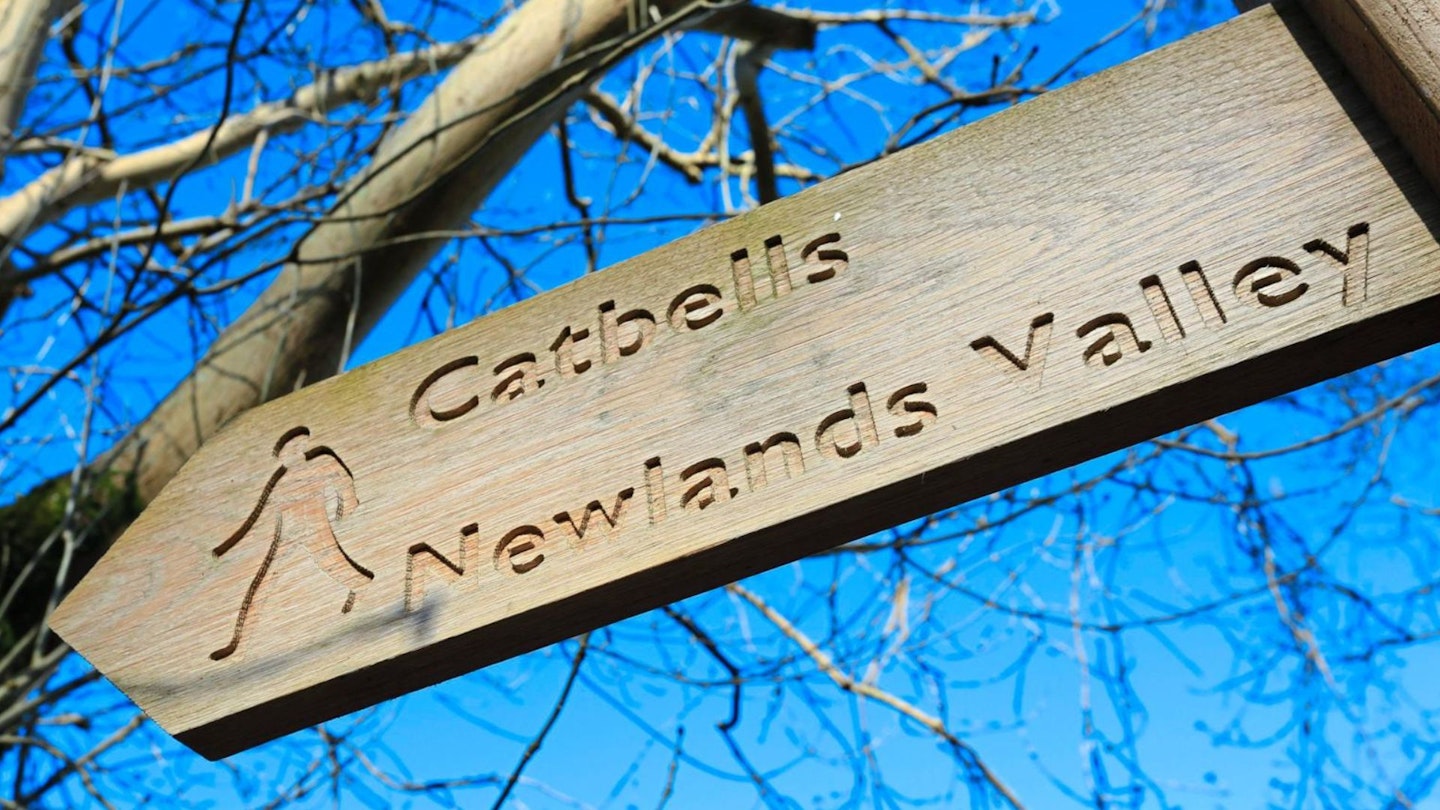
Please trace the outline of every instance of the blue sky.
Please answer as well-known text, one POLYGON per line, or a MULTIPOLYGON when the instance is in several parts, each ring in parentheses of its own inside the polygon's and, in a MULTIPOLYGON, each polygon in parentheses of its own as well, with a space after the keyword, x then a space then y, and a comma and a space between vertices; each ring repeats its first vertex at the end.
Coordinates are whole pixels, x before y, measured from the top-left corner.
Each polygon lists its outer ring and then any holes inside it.
MULTIPOLYGON (((1371 654, 1356 633, 1384 634, 1342 599, 1312 600, 1330 647, 1362 654, 1332 686, 1285 653, 1266 590, 1232 597, 1254 583, 1241 503, 1228 513, 1204 499, 1238 490, 1226 465, 1180 454, 1130 469, 1127 462, 1152 450, 1143 445, 1018 488, 1058 495, 1056 508, 1022 513, 997 530, 976 530, 976 515, 1009 516, 1013 499, 981 499, 927 532, 947 537, 907 557, 824 555, 751 578, 744 586, 769 598, 844 666, 879 666, 878 681, 946 720, 1033 807, 1096 805, 1159 807, 1344 806, 1371 781, 1434 757, 1434 646, 1410 644, 1371 654), (1090 622, 1135 622, 1213 600, 1228 600, 1224 608, 1121 633, 1091 633, 1078 641, 1070 628, 1025 615, 1025 608, 1062 602, 1078 570, 1090 622), (1292 763, 1328 746, 1356 769, 1353 784, 1308 785, 1292 763), (925 577, 944 577, 1014 609, 998 615, 925 577), (908 589, 912 635, 898 638, 891 623, 900 582, 908 589), (1113 481, 1069 496, 1062 493, 1119 465, 1113 481), (1298 717, 1327 724, 1308 738, 1294 729, 1298 717)), ((758 795, 715 727, 729 715, 728 689, 696 686, 725 676, 672 620, 655 611, 598 631, 569 700, 515 795, 517 807, 649 807, 661 802, 672 763, 678 763, 672 807, 869 806, 880 801, 879 781, 922 806, 962 806, 971 789, 932 734, 876 704, 841 693, 736 596, 714 591, 685 602, 682 610, 745 656, 751 676, 735 735, 784 796, 758 795), (870 756, 876 768, 851 767, 870 756)), ((1433 627, 1434 601, 1403 597, 1436 570, 1437 520, 1393 503, 1440 506, 1432 448, 1437 428, 1432 392, 1403 423, 1391 417, 1320 447, 1252 465, 1253 487, 1279 499, 1269 530, 1280 555, 1322 554, 1336 581, 1350 583, 1413 628, 1433 627)), ((577 645, 573 640, 328 724, 339 735, 354 727, 363 755, 414 780, 509 773, 562 691, 577 645)), ((113 755, 147 789, 220 808, 263 804, 265 788, 310 766, 317 738, 307 731, 218 765, 205 763, 153 730, 113 755)), ((457 270, 418 282, 352 357, 352 366, 383 356, 485 308, 512 302, 495 259, 469 243, 441 251, 457 270), (447 284, 460 296, 453 313, 437 290, 447 284)), ((1389 394, 1438 365, 1435 350, 1365 373, 1365 386, 1326 385, 1219 419, 1259 447, 1303 440, 1361 408, 1354 391, 1389 394)), ((214 332, 179 307, 106 359, 115 426, 145 414, 214 332)), ((991 52, 1009 59, 1037 47, 1027 75, 1044 78, 1137 12, 1138 2, 1095 1, 1046 6, 1052 21, 968 56, 982 72, 991 52)), ((607 165, 605 155, 583 162, 579 189, 612 214, 638 218, 718 208, 720 193, 656 175, 638 198, 628 195, 646 169, 640 161, 607 165)), ((563 198, 556 139, 544 137, 476 216, 488 228, 523 228, 572 216, 563 198)), ((503 253, 546 289, 572 279, 585 267, 576 231, 501 240, 503 253)), ((867 116, 858 99, 840 96, 832 113, 851 127, 814 136, 845 161, 887 136, 885 116, 867 116)), ((776 88, 778 108, 798 103, 777 73, 843 63, 867 42, 825 31, 814 54, 781 54, 763 81, 776 88)), ((608 229, 599 251, 602 268, 682 235, 699 221, 608 229)), ((11 495, 75 462, 73 444, 58 440, 37 452, 14 452, 3 481, 11 495)), ((1073 75, 1092 73, 1185 33, 1177 19, 1163 17, 1154 32, 1130 31, 1082 61, 1073 75)), ((242 160, 182 183, 176 206, 198 211, 232 191, 242 160)), ((406 801, 354 762, 340 803, 375 808, 406 801)), ((355 46, 299 18, 275 27, 296 30, 297 52, 339 61, 355 46)), ((162 53, 203 22, 125 18, 162 53)), ((130 711, 123 698, 101 683, 82 697, 113 724, 130 711)), ((857 91, 900 107, 914 89, 875 78, 857 91)), ((460 807, 490 804, 494 789, 464 787, 436 794, 460 807)), ((49 433, 71 390, 21 427, 49 433)), ((260 278, 223 303, 232 318, 265 282, 260 278)), ((1186 23, 1215 21, 1229 9, 1212 3, 1188 14, 1186 23)), ((75 328, 48 351, 73 352, 86 335, 75 328)), ((667 99, 678 112, 668 126, 686 126, 685 98, 667 99)), ((1204 431, 1186 435, 1200 446, 1218 446, 1204 431)), ((624 67, 605 87, 622 92, 624 67)), ((324 792, 306 803, 330 804, 324 792)))

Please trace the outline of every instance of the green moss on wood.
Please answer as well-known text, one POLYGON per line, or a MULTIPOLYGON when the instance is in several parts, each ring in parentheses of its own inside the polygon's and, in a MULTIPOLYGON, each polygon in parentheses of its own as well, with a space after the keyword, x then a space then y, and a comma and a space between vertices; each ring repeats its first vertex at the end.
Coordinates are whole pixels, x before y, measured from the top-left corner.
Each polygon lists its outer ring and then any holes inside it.
MULTIPOLYGON (((72 494, 72 476, 66 475, 50 479, 0 509, 0 597, 16 590, 0 619, 0 659, 10 652, 13 646, 43 619, 49 600, 53 596, 65 545, 57 535, 65 521, 72 494), (25 570, 34 562, 34 570, 25 570)), ((85 476, 77 493, 68 528, 79 543, 61 588, 65 592, 83 575, 115 537, 139 514, 141 506, 130 474, 103 473, 85 476)))

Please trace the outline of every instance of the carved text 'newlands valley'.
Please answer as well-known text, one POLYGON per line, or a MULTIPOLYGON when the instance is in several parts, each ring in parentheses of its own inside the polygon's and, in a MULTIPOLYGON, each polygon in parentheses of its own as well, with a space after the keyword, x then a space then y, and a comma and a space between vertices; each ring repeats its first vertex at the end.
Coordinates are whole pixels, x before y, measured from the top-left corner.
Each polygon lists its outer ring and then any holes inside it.
MULTIPOLYGON (((1021 352, 986 334, 968 343, 979 363, 970 370, 905 385, 875 399, 863 381, 844 388, 848 404, 810 427, 775 432, 728 455, 716 455, 679 466, 655 456, 636 464, 634 478, 605 496, 484 538, 477 522, 465 525, 449 538, 413 544, 407 551, 404 610, 417 611, 436 587, 478 586, 481 576, 525 575, 538 570, 560 550, 580 554, 625 540, 639 520, 653 527, 734 502, 743 503, 767 490, 793 485, 820 464, 842 464, 870 448, 919 435, 938 419, 945 386, 982 383, 980 378, 997 372, 1025 386, 1038 385, 1052 347, 1056 315, 1046 311, 1032 319, 1021 352)), ((1217 289, 1218 275, 1193 260, 1179 264, 1171 278, 1152 273, 1140 279, 1131 307, 1137 315, 1116 311, 1074 320, 1075 361, 1097 370, 1113 368, 1124 358, 1183 341, 1190 329, 1223 329, 1238 317, 1226 309, 1238 305, 1258 315, 1302 300, 1311 289, 1295 259, 1272 255, 1245 262, 1217 289), (1185 308, 1176 303, 1176 291, 1190 299, 1185 308)), ((649 311, 637 310, 617 316, 609 303, 600 305, 598 350, 580 360, 573 343, 587 331, 565 328, 552 346, 552 360, 561 380, 586 372, 593 362, 614 362, 645 347, 657 324, 649 311)), ((1369 285, 1368 224, 1362 222, 1347 229, 1343 250, 1321 238, 1299 246, 1322 269, 1340 274, 1340 303, 1347 308, 1364 303, 1369 285)), ((722 295, 712 287, 691 287, 674 298, 664 317, 676 331, 701 329, 723 313, 722 295)), ((500 403, 528 395, 541 386, 532 354, 522 363, 501 363, 490 399, 500 403)), ((837 233, 810 242, 802 253, 810 283, 824 281, 849 264, 841 251, 821 252, 819 247, 839 242, 837 233)), ((742 312, 757 304, 749 258, 741 250, 732 256, 736 284, 731 293, 742 312)), ((478 396, 445 410, 426 400, 426 387, 446 371, 444 366, 417 391, 416 406, 436 422, 459 418, 478 406, 478 396)), ((788 271, 779 237, 768 241, 773 299, 789 291, 788 271)))
MULTIPOLYGON (((1063 361, 1080 366, 1064 375, 1068 385, 1091 374, 1098 383, 1114 368, 1145 369, 1125 359, 1145 356, 1204 332, 1220 337, 1270 313, 1335 302, 1344 308, 1363 307, 1370 293, 1369 223, 1349 226, 1342 240, 1310 239, 1288 255, 1267 255, 1221 270, 1188 260, 1140 278, 1118 310, 1104 311, 1088 299, 1064 301, 1065 316, 1044 310, 1020 327, 956 342, 958 368, 886 368, 883 377, 913 381, 878 392, 862 381, 823 383, 817 409, 795 401, 789 413, 830 413, 736 437, 728 447, 698 448, 690 458, 663 459, 637 446, 632 472, 592 500, 581 494, 556 512, 534 514, 528 522, 491 534, 483 530, 485 503, 474 504, 476 520, 406 546, 402 615, 441 605, 439 591, 481 593, 488 578, 524 576, 560 567, 641 534, 754 502, 795 498, 795 489, 821 470, 875 462, 909 452, 912 437, 950 436, 935 426, 944 409, 999 377, 1030 390, 1041 385, 1047 368, 1063 361)), ((817 285, 851 269, 837 232, 805 242, 794 274, 780 236, 765 240, 766 273, 758 281, 747 250, 732 252, 727 290, 703 283, 686 286, 656 309, 620 310, 612 300, 598 303, 595 322, 561 327, 546 352, 509 355, 485 375, 477 355, 455 358, 428 373, 408 402, 412 423, 433 431, 491 405, 503 406, 643 351, 663 328, 681 336, 704 329, 732 312, 738 315, 785 299, 798 280, 817 285)), ((229 662, 248 636, 257 595, 283 547, 302 546, 335 583, 339 621, 373 593, 371 559, 350 556, 347 517, 360 507, 355 474, 330 447, 308 448, 309 428, 286 431, 271 451, 279 462, 240 528, 213 548, 214 566, 248 535, 268 549, 230 615, 229 635, 207 657, 229 662)), ((1236 347, 1249 348, 1250 333, 1234 331, 1236 347)), ((525 460, 507 459, 505 463, 522 471, 525 460)))

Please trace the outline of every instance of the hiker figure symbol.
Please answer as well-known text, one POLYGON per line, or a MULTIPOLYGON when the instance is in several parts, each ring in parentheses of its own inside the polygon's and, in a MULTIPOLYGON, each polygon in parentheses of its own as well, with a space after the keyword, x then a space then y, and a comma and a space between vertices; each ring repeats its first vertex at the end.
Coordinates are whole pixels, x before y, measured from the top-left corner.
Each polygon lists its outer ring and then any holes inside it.
POLYGON ((356 561, 342 548, 335 534, 334 525, 359 506, 351 471, 330 448, 322 446, 309 449, 309 428, 296 427, 282 435, 273 451, 281 464, 266 484, 249 516, 234 534, 213 549, 214 557, 221 557, 253 530, 269 534, 269 547, 239 607, 230 641, 209 655, 214 660, 223 660, 237 650, 257 593, 280 550, 282 543, 302 543, 312 560, 332 579, 350 590, 340 611, 347 614, 353 608, 358 590, 373 580, 374 574, 356 561))

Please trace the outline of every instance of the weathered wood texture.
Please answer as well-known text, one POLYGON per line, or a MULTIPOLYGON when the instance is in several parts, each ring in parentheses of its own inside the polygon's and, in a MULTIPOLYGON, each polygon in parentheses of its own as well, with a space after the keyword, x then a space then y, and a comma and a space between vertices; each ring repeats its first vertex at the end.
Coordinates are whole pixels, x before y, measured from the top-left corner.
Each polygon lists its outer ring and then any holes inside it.
POLYGON ((204 446, 57 612, 53 626, 165 728, 206 756, 218 756, 1188 424, 1440 339, 1440 252, 1434 196, 1304 16, 1266 9, 478 321, 254 411, 204 446))
MULTIPOLYGON (((1352 75, 1413 157, 1433 188, 1440 191, 1440 3, 1435 0, 1298 0, 1328 42, 1337 51, 1352 75)), ((1241 0, 1236 4, 1243 9, 1257 5, 1253 0, 1241 0)))

